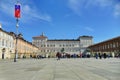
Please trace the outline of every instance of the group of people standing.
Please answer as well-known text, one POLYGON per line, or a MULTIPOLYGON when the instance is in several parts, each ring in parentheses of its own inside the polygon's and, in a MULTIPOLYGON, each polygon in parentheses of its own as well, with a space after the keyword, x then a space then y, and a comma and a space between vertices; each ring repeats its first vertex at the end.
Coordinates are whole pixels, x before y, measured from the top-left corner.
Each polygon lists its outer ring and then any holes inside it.
POLYGON ((95 56, 96 59, 100 58, 99 59, 105 58, 103 59, 106 59, 107 57, 111 57, 105 53, 101 54, 100 53, 96 53, 95 56))

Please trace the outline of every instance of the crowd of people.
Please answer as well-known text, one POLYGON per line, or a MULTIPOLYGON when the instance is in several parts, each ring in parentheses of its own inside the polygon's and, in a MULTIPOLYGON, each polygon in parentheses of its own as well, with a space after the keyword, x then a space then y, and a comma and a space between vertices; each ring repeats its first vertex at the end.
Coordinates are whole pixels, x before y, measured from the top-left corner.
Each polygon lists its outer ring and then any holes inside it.
POLYGON ((93 57, 97 59, 100 59, 105 58, 103 59, 110 58, 114 58, 112 57, 116 58, 120 58, 120 54, 113 56, 110 55, 105 53, 101 54, 102 53, 96 53, 94 54, 96 55, 92 56, 89 54, 73 54, 63 53, 57 52, 56 56, 59 61, 61 57, 62 58, 92 58, 90 57, 94 58, 93 57))
POLYGON ((120 54, 114 55, 107 54, 105 53, 101 54, 99 53, 95 53, 95 56, 94 56, 97 60, 99 58, 100 59, 104 58, 104 59, 113 57, 118 58, 120 58, 120 54))
MULTIPOLYGON (((57 60, 60 60, 60 58, 92 58, 90 57, 94 58, 93 57, 97 59, 100 59, 105 58, 103 59, 114 57, 105 53, 101 54, 102 53, 95 53, 94 56, 92 56, 89 54, 76 54, 62 53, 58 52, 57 51, 56 56, 53 56, 57 58, 57 60)), ((37 54, 39 55, 32 55, 34 56, 30 55, 30 58, 35 58, 40 59, 47 58, 51 58, 51 56, 50 55, 44 56, 46 55, 41 55, 37 54)), ((113 56, 119 58, 120 58, 120 54, 116 56, 113 56)))

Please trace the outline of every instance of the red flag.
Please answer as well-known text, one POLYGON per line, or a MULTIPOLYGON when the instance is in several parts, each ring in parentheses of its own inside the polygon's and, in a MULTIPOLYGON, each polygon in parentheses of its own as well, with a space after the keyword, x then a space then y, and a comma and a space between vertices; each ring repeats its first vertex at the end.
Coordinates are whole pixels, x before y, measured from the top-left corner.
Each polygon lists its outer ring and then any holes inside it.
POLYGON ((20 18, 20 6, 21 5, 17 4, 15 6, 15 16, 16 18, 20 18))

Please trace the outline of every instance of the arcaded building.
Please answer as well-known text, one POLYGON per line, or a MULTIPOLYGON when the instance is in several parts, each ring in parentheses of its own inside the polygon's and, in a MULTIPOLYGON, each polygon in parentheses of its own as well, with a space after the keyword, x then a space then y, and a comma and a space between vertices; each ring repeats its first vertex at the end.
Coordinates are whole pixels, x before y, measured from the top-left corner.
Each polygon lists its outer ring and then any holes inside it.
MULTIPOLYGON (((20 34, 18 34, 18 38, 17 38, 17 56, 18 58, 22 58, 25 57, 25 58, 29 58, 31 54, 33 56, 36 55, 37 51, 38 51, 38 47, 37 47, 34 45, 32 43, 26 40, 22 36, 22 35, 20 36, 20 34)), ((16 34, 12 32, 9 33, 13 36, 15 36, 16 34)), ((16 46, 16 38, 14 38, 14 44, 16 46)), ((14 58, 14 53, 12 54, 12 58, 14 58)), ((14 49, 14 50, 16 50, 14 49)), ((15 48, 15 47, 14 47, 15 48)))
POLYGON ((39 47, 39 49, 38 54, 47 55, 45 54, 52 56, 56 56, 54 55, 58 52, 60 52, 64 51, 64 53, 75 54, 79 54, 84 52, 88 46, 92 45, 93 43, 93 39, 92 41, 93 37, 91 36, 80 36, 79 38, 75 39, 48 39, 48 37, 46 37, 43 33, 42 35, 33 37, 33 39, 32 43, 38 47, 39 47))
POLYGON ((98 53, 102 54, 107 53, 105 54, 115 57, 113 56, 118 56, 120 53, 120 36, 113 38, 99 43, 92 45, 88 47, 93 55, 96 53, 98 53))

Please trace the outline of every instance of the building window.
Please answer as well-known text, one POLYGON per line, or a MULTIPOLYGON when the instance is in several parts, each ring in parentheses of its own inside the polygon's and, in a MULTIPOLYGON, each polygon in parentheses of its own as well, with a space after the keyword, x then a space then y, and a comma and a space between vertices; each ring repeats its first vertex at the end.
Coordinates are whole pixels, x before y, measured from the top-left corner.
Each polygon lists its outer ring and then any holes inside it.
POLYGON ((116 46, 114 42, 113 44, 113 48, 117 47, 116 46))
POLYGON ((1 36, 3 36, 3 33, 1 33, 1 36))
POLYGON ((107 44, 109 50, 110 46, 108 43, 108 46, 107 44))
POLYGON ((1 46, 1 38, 0 40, 0 48, 1 46))
POLYGON ((116 43, 116 47, 119 47, 119 43, 117 41, 116 43))
POLYGON ((49 50, 46 51, 49 52, 49 50))
POLYGON ((40 46, 43 47, 43 45, 40 46))
POLYGON ((8 47, 8 42, 6 40, 6 47, 8 47))
POLYGON ((52 45, 49 46, 52 47, 52 45))
POLYGON ((74 47, 74 44, 71 46, 74 47))
POLYGON ((46 50, 43 51, 46 52, 46 50))
POLYGON ((4 46, 4 39, 2 39, 2 46, 4 46))
POLYGON ((106 49, 106 43, 104 46, 104 49, 106 49))
POLYGON ((58 46, 61 47, 61 45, 58 46))
POLYGON ((46 45, 43 46, 46 47, 46 45))
POLYGON ((66 46, 67 47, 68 47, 67 43, 66 46))
POLYGON ((110 48, 112 48, 112 42, 110 45, 110 48))
POLYGON ((39 51, 42 52, 42 50, 39 51))

